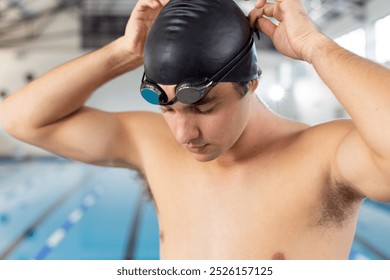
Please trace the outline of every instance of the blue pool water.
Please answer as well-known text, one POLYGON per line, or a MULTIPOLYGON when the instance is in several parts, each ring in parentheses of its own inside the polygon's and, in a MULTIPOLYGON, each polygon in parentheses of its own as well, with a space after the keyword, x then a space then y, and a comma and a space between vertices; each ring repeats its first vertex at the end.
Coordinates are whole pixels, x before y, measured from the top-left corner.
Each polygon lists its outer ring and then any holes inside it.
POLYGON ((159 244, 158 227, 153 205, 144 194, 143 186, 138 179, 135 172, 123 169, 118 169, 89 166, 84 164, 62 160, 42 160, 29 162, 1 162, 0 169, 0 253, 1 259, 122 259, 130 258, 139 259, 159 259, 159 244))

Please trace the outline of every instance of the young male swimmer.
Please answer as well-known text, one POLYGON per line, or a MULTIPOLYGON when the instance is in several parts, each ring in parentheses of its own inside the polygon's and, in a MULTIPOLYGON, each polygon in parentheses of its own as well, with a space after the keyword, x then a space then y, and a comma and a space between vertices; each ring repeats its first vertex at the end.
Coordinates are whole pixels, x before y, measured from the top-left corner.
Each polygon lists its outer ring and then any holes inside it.
POLYGON ((348 257, 355 229, 358 209, 365 196, 380 201, 390 201, 390 71, 348 52, 317 31, 299 0, 281 0, 274 4, 259 0, 249 16, 250 27, 231 0, 161 0, 157 1, 139 0, 132 13, 124 36, 99 50, 54 69, 10 96, 1 104, 0 119, 5 129, 15 137, 66 157, 93 164, 110 165, 139 169, 150 186, 156 204, 161 234, 161 259, 344 259, 348 257), (312 127, 283 118, 271 112, 259 101, 254 92, 258 85, 255 58, 251 43, 252 33, 250 26, 255 27, 270 38, 278 51, 289 57, 309 62, 352 117, 352 121, 334 121, 312 127), (94 90, 112 78, 141 66, 144 61, 146 67, 141 87, 142 94, 149 102, 159 104, 163 113, 138 112, 108 113, 83 106, 94 90), (277 26, 264 16, 273 17, 281 23, 277 26), (152 24, 165 5, 153 28, 152 24))

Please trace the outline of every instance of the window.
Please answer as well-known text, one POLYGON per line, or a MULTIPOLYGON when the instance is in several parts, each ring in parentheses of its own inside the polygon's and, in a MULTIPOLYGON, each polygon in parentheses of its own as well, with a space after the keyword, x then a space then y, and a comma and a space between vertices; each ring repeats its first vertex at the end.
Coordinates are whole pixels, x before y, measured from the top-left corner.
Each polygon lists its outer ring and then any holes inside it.
POLYGON ((335 39, 336 43, 354 53, 363 57, 366 57, 366 36, 364 28, 360 28, 345 34, 335 39))

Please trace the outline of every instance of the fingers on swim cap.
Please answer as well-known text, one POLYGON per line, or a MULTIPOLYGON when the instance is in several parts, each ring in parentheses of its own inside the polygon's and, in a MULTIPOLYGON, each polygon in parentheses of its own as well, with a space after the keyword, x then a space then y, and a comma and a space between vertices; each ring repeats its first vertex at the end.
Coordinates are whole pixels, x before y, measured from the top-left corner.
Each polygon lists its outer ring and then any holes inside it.
MULTIPOLYGON (((252 31, 245 15, 233 0, 170 0, 162 10, 151 29, 145 44, 145 58, 144 62, 146 77, 160 84, 171 85, 180 83, 188 79, 199 79, 212 76, 214 74, 239 53, 252 37, 252 31)), ((245 81, 257 79, 257 62, 255 45, 245 58, 226 76, 222 81, 245 81)))

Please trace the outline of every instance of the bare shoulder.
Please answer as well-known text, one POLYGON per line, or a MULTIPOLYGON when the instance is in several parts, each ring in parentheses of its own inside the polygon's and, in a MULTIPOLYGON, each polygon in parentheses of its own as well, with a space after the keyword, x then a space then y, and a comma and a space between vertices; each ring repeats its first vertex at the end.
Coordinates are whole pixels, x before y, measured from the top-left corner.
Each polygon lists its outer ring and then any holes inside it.
MULTIPOLYGON (((136 150, 138 154, 139 166, 141 170, 143 169, 146 161, 153 160, 155 161, 159 158, 165 157, 166 151, 179 150, 180 148, 174 138, 169 128, 161 114, 152 112, 135 111, 133 112, 116 113, 124 134, 124 138, 130 140, 128 141, 134 145, 133 151, 136 150)), ((126 143, 122 144, 126 146, 126 143)))
POLYGON ((141 122, 162 122, 164 121, 162 116, 158 113, 146 111, 131 111, 129 112, 121 112, 117 113, 119 119, 125 122, 128 121, 132 121, 136 119, 137 119, 141 122))
POLYGON ((313 172, 322 177, 329 175, 331 165, 343 140, 355 126, 350 120, 335 120, 329 122, 318 124, 319 125, 310 126, 298 123, 296 131, 293 135, 288 146, 288 150, 292 153, 292 157, 298 158, 303 161, 310 163, 307 168, 311 167, 319 171, 313 172))
MULTIPOLYGON (((126 133, 130 134, 132 139, 136 142, 138 146, 148 145, 152 143, 154 147, 158 147, 168 145, 177 145, 177 144, 166 122, 161 114, 152 112, 140 111, 136 111, 132 112, 118 113, 118 117, 122 128, 126 133)), ((152 147, 147 147, 150 149, 152 147)))
POLYGON ((338 145, 347 134, 354 128, 354 124, 349 120, 335 120, 312 126, 307 126, 302 129, 301 134, 300 140, 306 143, 306 144, 311 143, 320 147, 327 147, 331 148, 332 147, 337 148, 338 145))
POLYGON ((152 112, 140 111, 133 111, 131 112, 126 112, 116 113, 120 124, 124 132, 133 134, 133 138, 139 136, 162 136, 169 133, 168 128, 161 114, 156 113, 152 112))
POLYGON ((328 152, 332 149, 337 149, 338 145, 347 134, 354 128, 354 124, 349 120, 336 120, 312 126, 292 120, 284 120, 283 125, 279 126, 284 128, 284 132, 281 133, 282 137, 280 139, 285 143, 287 143, 286 147, 291 150, 297 152, 303 152, 299 150, 305 149, 305 154, 310 154, 322 148, 326 148, 328 152))
POLYGON ((300 169, 304 169, 311 173, 315 180, 321 180, 324 182, 329 179, 331 172, 331 167, 333 164, 340 146, 343 141, 349 133, 354 128, 354 124, 348 120, 336 120, 312 126, 293 121, 288 122, 288 132, 284 142, 285 143, 284 148, 280 150, 281 157, 287 159, 287 162, 294 159, 294 162, 299 163, 300 169))

